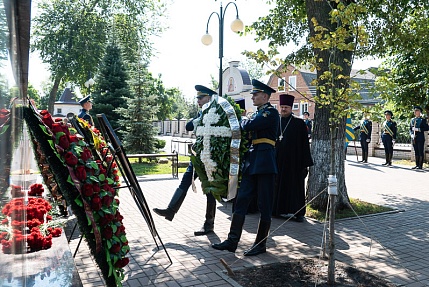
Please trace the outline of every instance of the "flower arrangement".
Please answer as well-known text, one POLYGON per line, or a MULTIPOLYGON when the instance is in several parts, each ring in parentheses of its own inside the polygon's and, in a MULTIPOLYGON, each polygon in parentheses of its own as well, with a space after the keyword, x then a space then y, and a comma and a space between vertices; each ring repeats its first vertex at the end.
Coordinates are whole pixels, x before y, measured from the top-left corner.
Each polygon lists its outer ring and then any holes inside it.
POLYGON ((2 208, 2 214, 7 217, 1 221, 1 227, 0 240, 2 247, 2 251, 6 254, 18 254, 37 251, 51 248, 52 244, 52 237, 59 237, 62 233, 62 228, 58 227, 62 225, 65 221, 59 220, 53 221, 52 215, 48 214, 52 208, 48 201, 40 197, 45 190, 41 184, 32 184, 29 189, 29 193, 35 194, 39 197, 29 197, 27 201, 22 197, 14 197, 23 195, 16 191, 22 188, 18 186, 11 186, 11 193, 13 198, 2 208), (29 229, 29 234, 26 233, 29 229), (48 228, 45 226, 51 226, 48 228))
POLYGON ((119 202, 117 191, 120 184, 118 173, 118 168, 107 148, 107 144, 98 130, 91 126, 85 121, 78 118, 73 119, 78 124, 78 130, 58 120, 54 120, 50 114, 46 111, 37 112, 30 108, 25 115, 32 137, 38 142, 40 149, 48 163, 61 193, 71 207, 78 220, 80 231, 84 234, 93 255, 103 274, 107 286, 122 286, 121 282, 124 277, 124 267, 130 262, 126 255, 130 251, 123 223, 123 217, 119 211, 119 202))
MULTIPOLYGON (((232 132, 228 116, 221 105, 214 99, 207 108, 202 113, 202 120, 195 121, 196 125, 195 131, 196 139, 195 143, 192 148, 195 154, 191 155, 191 160, 202 184, 202 189, 204 193, 212 193, 215 198, 220 201, 222 198, 227 198, 228 188, 228 182, 230 178, 231 150, 232 132)), ((239 146, 239 158, 242 158, 246 150, 247 141, 245 133, 241 132, 241 140, 239 146)), ((241 111, 239 106, 229 97, 226 99, 233 108, 239 122, 241 119, 241 111)))

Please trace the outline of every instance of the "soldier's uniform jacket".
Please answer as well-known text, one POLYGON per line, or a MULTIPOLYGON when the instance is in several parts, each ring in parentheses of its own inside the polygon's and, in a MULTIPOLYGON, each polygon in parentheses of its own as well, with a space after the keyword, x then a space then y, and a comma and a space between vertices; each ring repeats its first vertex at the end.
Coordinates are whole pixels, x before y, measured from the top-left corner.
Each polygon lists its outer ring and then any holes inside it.
POLYGON ((395 141, 397 134, 397 123, 391 120, 389 121, 384 121, 383 125, 382 126, 382 137, 383 135, 384 134, 389 134, 395 141))
POLYGON ((279 121, 280 119, 278 111, 269 103, 267 103, 258 108, 258 110, 251 119, 242 121, 242 127, 245 131, 250 132, 252 140, 252 145, 249 151, 245 165, 245 169, 249 168, 249 175, 258 174, 264 174, 277 173, 276 155, 275 150, 276 137, 279 126, 279 121))
POLYGON ((411 119, 410 124, 410 135, 414 135, 414 139, 417 141, 425 141, 424 131, 428 130, 428 126, 426 118, 418 117, 416 118, 411 119))
POLYGON ((201 117, 202 113, 200 110, 197 115, 197 116, 192 119, 186 124, 185 129, 188 131, 193 131, 194 129, 194 120, 199 119, 197 118, 201 117))
POLYGON ((312 126, 312 121, 309 119, 305 119, 304 122, 306 126, 307 130, 308 138, 311 138, 312 126))
POLYGON ((80 113, 79 113, 78 117, 83 119, 87 121, 89 124, 93 126, 94 124, 93 125, 93 120, 91 116, 86 109, 81 109, 80 113))
POLYGON ((370 139, 372 131, 372 121, 371 121, 367 119, 363 119, 360 125, 355 127, 354 130, 359 130, 359 139, 362 140, 370 139))

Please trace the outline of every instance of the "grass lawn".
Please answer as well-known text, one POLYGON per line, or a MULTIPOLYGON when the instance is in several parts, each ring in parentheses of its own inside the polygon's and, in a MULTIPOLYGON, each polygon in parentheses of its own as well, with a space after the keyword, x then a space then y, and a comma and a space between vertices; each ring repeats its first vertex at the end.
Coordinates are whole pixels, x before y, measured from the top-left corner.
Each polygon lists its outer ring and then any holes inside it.
MULTIPOLYGON (((350 198, 351 204, 354 209, 346 209, 337 211, 335 218, 338 219, 356 217, 356 214, 360 216, 392 211, 394 209, 387 207, 378 205, 366 202, 356 199, 350 198)), ((309 206, 307 206, 306 217, 313 218, 324 223, 326 215, 325 212, 313 209, 309 206)))
MULTIPOLYGON (((140 160, 136 159, 129 159, 132 167, 137 177, 138 176, 154 174, 171 174, 172 170, 171 166, 171 162, 169 159, 168 163, 164 164, 158 164, 158 163, 154 161, 150 161, 149 159, 144 159, 143 158, 142 163, 137 162, 140 160)), ((189 164, 190 158, 189 156, 185 156, 179 155, 178 158, 179 158, 179 162, 188 162, 189 164)), ((180 168, 180 166, 178 170, 179 173, 183 173, 185 172, 187 167, 180 168)))

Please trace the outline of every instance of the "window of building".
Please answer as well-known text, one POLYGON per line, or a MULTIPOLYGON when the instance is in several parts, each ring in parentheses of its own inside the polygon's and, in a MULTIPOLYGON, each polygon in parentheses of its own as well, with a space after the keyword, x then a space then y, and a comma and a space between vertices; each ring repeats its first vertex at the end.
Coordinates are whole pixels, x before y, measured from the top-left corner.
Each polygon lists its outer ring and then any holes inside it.
POLYGON ((62 109, 60 108, 57 109, 57 114, 61 114, 62 113, 62 109))
POLYGON ((278 91, 283 91, 284 89, 285 83, 285 79, 282 78, 278 78, 278 91))
POLYGON ((294 103, 292 109, 293 110, 298 110, 299 108, 299 103, 294 103))
POLYGON ((296 76, 289 76, 289 91, 294 91, 292 90, 296 89, 296 76))
POLYGON ((300 107, 300 115, 303 115, 304 112, 308 112, 308 102, 301 102, 300 107))

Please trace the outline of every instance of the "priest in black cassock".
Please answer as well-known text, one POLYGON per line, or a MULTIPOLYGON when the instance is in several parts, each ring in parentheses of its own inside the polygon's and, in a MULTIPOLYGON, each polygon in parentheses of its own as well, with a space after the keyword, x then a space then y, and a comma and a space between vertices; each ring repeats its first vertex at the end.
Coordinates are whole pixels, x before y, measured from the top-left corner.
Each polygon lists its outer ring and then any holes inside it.
POLYGON ((273 212, 273 216, 283 216, 285 217, 294 215, 294 219, 299 222, 303 222, 305 213, 305 179, 308 173, 308 167, 313 165, 313 161, 311 156, 307 130, 306 126, 303 120, 292 115, 292 109, 294 101, 294 96, 282 93, 279 97, 280 101, 281 119, 276 147, 278 171, 274 193, 273 212))

